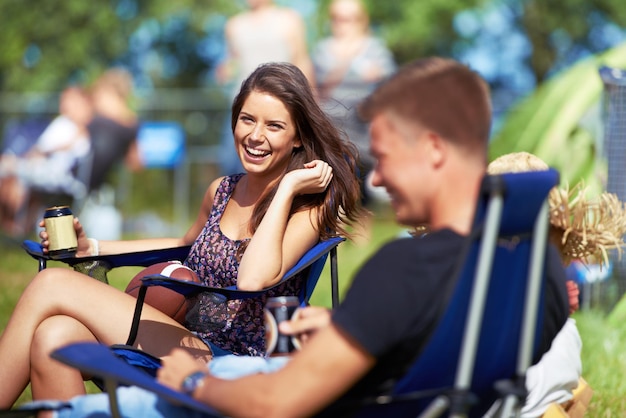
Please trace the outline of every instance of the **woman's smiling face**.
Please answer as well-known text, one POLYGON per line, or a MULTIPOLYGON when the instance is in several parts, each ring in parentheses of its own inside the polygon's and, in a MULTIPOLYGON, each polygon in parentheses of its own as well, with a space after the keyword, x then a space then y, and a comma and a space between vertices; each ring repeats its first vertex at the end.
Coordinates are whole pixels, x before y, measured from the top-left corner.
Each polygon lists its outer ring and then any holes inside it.
POLYGON ((288 110, 282 101, 269 94, 255 90, 251 92, 244 102, 237 119, 234 131, 234 139, 237 152, 244 168, 249 173, 257 173, 277 175, 281 175, 289 163, 293 147, 301 147, 301 141, 296 136, 296 127, 288 110))

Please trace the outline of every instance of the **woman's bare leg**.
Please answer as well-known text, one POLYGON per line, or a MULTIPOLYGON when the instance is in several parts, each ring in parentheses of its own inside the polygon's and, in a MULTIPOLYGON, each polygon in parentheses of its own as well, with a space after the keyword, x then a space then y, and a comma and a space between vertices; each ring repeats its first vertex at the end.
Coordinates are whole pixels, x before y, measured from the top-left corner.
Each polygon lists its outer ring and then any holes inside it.
MULTIPOLYGON (((65 268, 48 268, 39 273, 24 291, 0 339, 0 408, 10 408, 28 383, 31 374, 30 361, 30 350, 36 330, 46 319, 59 315, 69 316, 79 322, 100 342, 106 344, 125 343, 130 328, 136 300, 123 292, 84 275, 65 268)), ((146 305, 142 314, 142 320, 137 339, 137 345, 144 350, 158 357, 164 357, 175 347, 185 347, 202 362, 208 361, 211 355, 209 349, 204 343, 175 321, 159 311, 146 305)))
POLYGON ((68 400, 72 397, 85 392, 83 377, 79 371, 62 363, 50 358, 50 353, 63 346, 80 341, 96 341, 94 335, 82 324, 71 317, 59 315, 44 320, 37 329, 34 335, 30 353, 31 374, 30 379, 33 399, 47 399, 68 400))

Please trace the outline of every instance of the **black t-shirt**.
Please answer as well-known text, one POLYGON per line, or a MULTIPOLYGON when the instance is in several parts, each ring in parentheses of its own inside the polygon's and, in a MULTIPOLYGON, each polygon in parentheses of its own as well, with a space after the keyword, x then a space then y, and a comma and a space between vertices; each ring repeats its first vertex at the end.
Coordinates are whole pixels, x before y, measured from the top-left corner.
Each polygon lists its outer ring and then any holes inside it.
MULTIPOLYGON (((400 239, 387 244, 370 259, 357 274, 344 300, 334 313, 332 320, 341 332, 356 342, 366 351, 377 359, 375 366, 349 393, 348 397, 386 393, 407 369, 428 340, 446 306, 447 301, 457 279, 455 272, 456 264, 467 239, 445 228, 418 238, 400 239)), ((565 275, 556 249, 551 247, 548 256, 548 279, 545 288, 545 302, 544 327, 542 335, 541 353, 547 351, 554 337, 562 327, 568 315, 568 301, 565 286, 565 275)))

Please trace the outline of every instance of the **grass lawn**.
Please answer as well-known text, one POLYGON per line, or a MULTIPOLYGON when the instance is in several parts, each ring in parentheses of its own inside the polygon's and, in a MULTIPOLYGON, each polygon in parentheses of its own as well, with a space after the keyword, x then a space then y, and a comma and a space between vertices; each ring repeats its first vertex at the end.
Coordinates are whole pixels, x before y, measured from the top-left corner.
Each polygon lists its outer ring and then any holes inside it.
MULTIPOLYGON (((583 358, 584 376, 594 390, 594 394, 588 416, 593 417, 618 417, 625 416, 626 406, 626 383, 623 378, 626 366, 626 325, 621 321, 609 321, 604 313, 597 311, 589 310, 576 313, 575 317, 583 342, 583 358)), ((0 261, 0 329, 3 329, 19 296, 37 270, 36 262, 23 252, 18 242, 5 239, 0 241, 0 250, 2 254, 0 261)), ((393 238, 403 231, 388 217, 381 216, 375 220, 371 233, 372 238, 368 244, 358 244, 347 242, 340 245, 338 252, 340 291, 343 296, 355 272, 370 255, 384 242, 393 238)), ((330 287, 328 264, 313 295, 311 303, 330 307, 330 287)), ((128 267, 115 270, 108 275, 113 286, 122 288, 140 269, 128 267)), ((21 403, 30 399, 30 392, 28 388, 17 403, 21 403)), ((91 384, 88 389, 91 393, 97 391, 91 384)), ((51 263, 58 266, 62 264, 51 263)))

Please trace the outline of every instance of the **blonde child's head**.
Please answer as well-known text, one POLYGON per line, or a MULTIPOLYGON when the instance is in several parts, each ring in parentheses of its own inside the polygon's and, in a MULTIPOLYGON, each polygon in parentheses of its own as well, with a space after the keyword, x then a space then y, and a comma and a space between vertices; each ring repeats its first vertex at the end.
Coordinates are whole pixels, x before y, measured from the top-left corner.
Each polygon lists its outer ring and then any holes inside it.
MULTIPOLYGON (((585 262, 608 262, 607 250, 616 249, 620 254, 624 244, 623 237, 626 232, 626 210, 623 203, 613 194, 605 192, 595 199, 591 200, 587 199, 585 187, 582 182, 571 189, 567 187, 558 186, 552 189, 549 195, 550 213, 550 239, 559 248, 563 262, 567 264, 575 259, 585 262)), ((498 157, 490 163, 487 169, 487 173, 492 175, 506 173, 547 170, 548 166, 545 162, 535 155, 525 152, 515 152, 498 157)))

